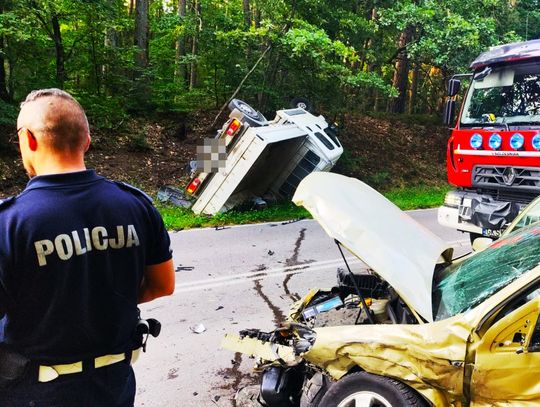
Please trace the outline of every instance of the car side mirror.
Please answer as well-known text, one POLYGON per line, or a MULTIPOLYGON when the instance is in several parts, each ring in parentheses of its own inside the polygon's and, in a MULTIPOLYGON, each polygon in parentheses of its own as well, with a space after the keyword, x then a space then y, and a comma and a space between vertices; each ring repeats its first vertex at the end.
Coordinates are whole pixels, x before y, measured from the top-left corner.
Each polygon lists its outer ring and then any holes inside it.
POLYGON ((493 243, 493 240, 489 238, 485 237, 477 237, 473 242, 472 247, 473 251, 477 252, 485 250, 487 247, 493 243))
POLYGON ((447 95, 450 97, 456 96, 459 92, 460 90, 461 84, 460 80, 456 79, 450 79, 448 83, 448 86, 447 95))
POLYGON ((455 112, 455 101, 452 99, 448 99, 445 104, 443 118, 443 123, 448 126, 452 126, 454 122, 455 112))

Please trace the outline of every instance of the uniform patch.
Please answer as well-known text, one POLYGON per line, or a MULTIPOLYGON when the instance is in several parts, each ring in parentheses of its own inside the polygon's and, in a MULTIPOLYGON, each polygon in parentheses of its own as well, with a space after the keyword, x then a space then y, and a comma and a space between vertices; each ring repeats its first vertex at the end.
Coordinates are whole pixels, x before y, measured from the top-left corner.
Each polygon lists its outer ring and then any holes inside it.
POLYGON ((104 250, 130 248, 136 246, 140 246, 140 242, 135 226, 131 224, 126 226, 121 225, 116 226, 114 230, 109 230, 102 226, 97 226, 91 229, 85 228, 81 231, 76 230, 69 233, 60 234, 51 240, 45 239, 33 242, 39 266, 42 267, 47 265, 47 257, 56 253, 59 259, 65 261, 69 260, 74 255, 78 256, 83 255, 93 250, 104 251, 104 250))

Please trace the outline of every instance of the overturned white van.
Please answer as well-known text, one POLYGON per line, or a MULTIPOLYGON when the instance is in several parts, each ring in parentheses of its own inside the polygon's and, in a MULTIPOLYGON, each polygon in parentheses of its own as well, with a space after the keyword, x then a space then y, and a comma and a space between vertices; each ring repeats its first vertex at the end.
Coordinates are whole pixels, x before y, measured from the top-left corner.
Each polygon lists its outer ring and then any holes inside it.
POLYGON ((191 209, 196 213, 213 214, 229 210, 240 203, 269 194, 276 198, 290 199, 299 183, 305 176, 314 171, 330 171, 344 151, 336 135, 336 128, 328 124, 323 116, 316 116, 299 107, 277 111, 274 120, 268 122, 263 115, 241 100, 235 99, 229 105, 231 112, 228 120, 218 132, 216 137, 222 140, 226 150, 226 157, 223 167, 206 173, 199 164, 199 170, 194 171, 192 178, 186 189, 187 193, 197 199, 191 209))

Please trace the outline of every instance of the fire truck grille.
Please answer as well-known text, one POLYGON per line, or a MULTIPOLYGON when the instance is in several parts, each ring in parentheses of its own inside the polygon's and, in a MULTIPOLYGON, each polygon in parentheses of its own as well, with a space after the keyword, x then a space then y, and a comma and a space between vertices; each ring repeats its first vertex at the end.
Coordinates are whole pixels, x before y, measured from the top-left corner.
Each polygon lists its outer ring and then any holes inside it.
POLYGON ((514 202, 519 204, 523 207, 529 204, 532 200, 538 196, 538 194, 532 193, 520 193, 520 191, 504 190, 486 189, 482 189, 478 192, 489 195, 494 199, 498 201, 505 202, 514 202))
POLYGON ((308 150, 304 157, 303 157, 295 168, 288 177, 280 188, 279 193, 283 196, 289 198, 293 195, 301 180, 306 176, 311 173, 320 162, 321 158, 312 151, 308 150))
POLYGON ((474 166, 473 173, 472 183, 474 187, 483 188, 490 188, 510 190, 516 191, 518 194, 527 191, 536 195, 540 194, 540 169, 533 167, 490 166, 474 166))

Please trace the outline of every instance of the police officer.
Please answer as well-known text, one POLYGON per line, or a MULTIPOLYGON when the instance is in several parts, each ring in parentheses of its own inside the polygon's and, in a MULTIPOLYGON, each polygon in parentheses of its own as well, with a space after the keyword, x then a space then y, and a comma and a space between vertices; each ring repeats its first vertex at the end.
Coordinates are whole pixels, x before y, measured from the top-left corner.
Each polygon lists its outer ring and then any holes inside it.
POLYGON ((136 355, 140 340, 134 333, 138 320, 137 304, 170 294, 174 291, 174 274, 169 237, 159 214, 145 194, 128 185, 111 181, 85 168, 84 155, 90 144, 88 122, 81 106, 70 94, 57 89, 32 91, 22 104, 17 123, 17 132, 23 165, 31 179, 23 192, 16 197, 5 200, 0 204, 0 313, 4 315, 0 339, 0 406, 70 406, 133 406, 136 383, 130 362, 136 355))

